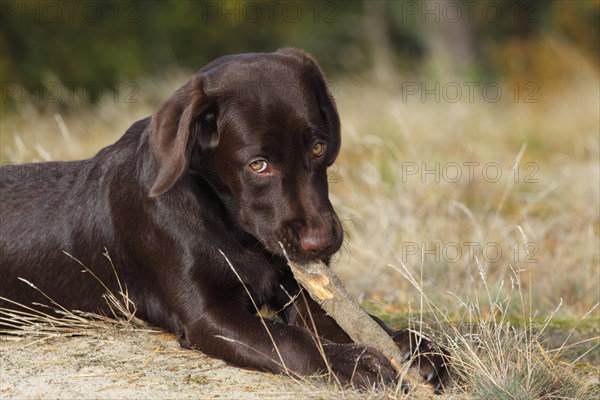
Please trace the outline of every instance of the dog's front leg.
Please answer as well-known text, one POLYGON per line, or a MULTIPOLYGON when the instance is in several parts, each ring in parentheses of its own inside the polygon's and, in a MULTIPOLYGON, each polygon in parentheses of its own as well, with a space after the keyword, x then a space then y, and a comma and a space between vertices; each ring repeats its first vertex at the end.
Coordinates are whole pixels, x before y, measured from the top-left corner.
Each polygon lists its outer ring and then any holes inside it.
POLYGON ((184 323, 185 333, 181 340, 182 347, 193 348, 237 366, 280 373, 289 373, 293 375, 309 375, 326 371, 328 366, 336 377, 342 382, 368 387, 381 382, 390 383, 395 379, 395 371, 383 355, 373 350, 350 343, 341 344, 318 338, 302 328, 264 319, 242 308, 239 302, 233 301, 229 303, 219 302, 205 309, 189 321, 184 323))
MULTIPOLYGON (((395 331, 389 327, 378 317, 370 315, 392 338, 406 356, 406 360, 412 359, 413 365, 418 366, 420 373, 427 383, 431 384, 436 391, 442 391, 449 378, 448 373, 450 354, 444 349, 436 347, 416 333, 406 330, 395 331)), ((303 327, 321 337, 339 343, 352 343, 351 339, 342 329, 333 318, 328 315, 316 302, 302 291, 296 300, 286 309, 286 315, 290 324, 303 327)))

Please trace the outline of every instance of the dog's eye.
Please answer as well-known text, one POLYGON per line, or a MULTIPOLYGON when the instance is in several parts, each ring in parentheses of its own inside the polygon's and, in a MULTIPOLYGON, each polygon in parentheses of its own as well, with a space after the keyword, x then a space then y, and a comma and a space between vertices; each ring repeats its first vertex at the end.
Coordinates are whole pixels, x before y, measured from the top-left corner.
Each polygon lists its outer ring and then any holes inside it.
POLYGON ((324 154, 326 145, 322 142, 318 142, 314 144, 312 152, 314 158, 318 158, 322 156, 324 154))
POLYGON ((269 165, 266 160, 257 160, 249 164, 249 167, 256 173, 263 174, 272 172, 271 171, 271 169, 269 165))

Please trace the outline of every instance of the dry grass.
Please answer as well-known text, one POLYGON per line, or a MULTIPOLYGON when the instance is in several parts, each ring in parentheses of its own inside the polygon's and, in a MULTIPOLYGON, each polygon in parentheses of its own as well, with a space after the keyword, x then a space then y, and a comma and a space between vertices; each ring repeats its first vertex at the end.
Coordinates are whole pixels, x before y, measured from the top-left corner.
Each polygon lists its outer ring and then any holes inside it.
MULTIPOLYGON (((505 102, 487 103, 480 99, 472 103, 403 102, 401 94, 395 90, 367 90, 361 83, 345 84, 338 98, 344 125, 344 143, 332 187, 334 203, 346 225, 349 236, 346 253, 342 253, 343 271, 357 292, 367 297, 377 297, 387 304, 405 305, 416 296, 415 290, 386 264, 398 258, 410 265, 420 266, 422 250, 435 250, 425 255, 424 280, 429 293, 444 302, 445 291, 468 296, 466 281, 477 265, 469 254, 469 246, 489 247, 488 261, 495 258, 494 248, 500 248, 503 256, 496 262, 487 262, 482 251, 472 250, 482 263, 493 291, 510 278, 511 268, 524 271, 522 282, 525 297, 538 312, 548 313, 563 299, 562 315, 580 316, 597 302, 600 276, 599 242, 599 157, 598 80, 555 96, 541 96, 538 104, 505 102), (437 183, 433 174, 423 176, 402 174, 416 165, 423 171, 422 162, 431 171, 437 162, 453 178, 452 162, 461 165, 463 176, 456 184, 442 178, 437 183), (483 166, 498 162, 503 176, 497 183, 488 182, 483 175, 483 166), (478 163, 470 183, 466 163, 478 163), (515 160, 519 160, 520 172, 517 184, 512 170, 515 160), (526 183, 525 179, 535 168, 537 183, 526 183), (462 257, 455 257, 457 246, 462 252, 462 257), (528 261, 527 250, 535 252, 528 261)), ((493 167, 486 178, 493 178, 493 167)))
MULTIPOLYGON (((109 254, 105 249, 104 255, 111 264, 119 286, 119 293, 114 293, 89 269, 78 260, 73 258, 82 268, 82 272, 90 274, 105 288, 104 298, 110 311, 110 315, 102 315, 94 313, 67 309, 40 289, 34 284, 24 279, 20 279, 26 283, 34 290, 42 294, 46 299, 45 303, 21 304, 0 296, 0 299, 12 304, 11 308, 0 307, 0 323, 8 329, 0 329, 0 334, 7 334, 11 336, 32 337, 38 337, 42 340, 57 337, 86 336, 93 337, 103 336, 107 332, 160 332, 135 316, 136 310, 135 305, 129 297, 127 286, 121 284, 109 254)), ((73 257, 66 253, 68 257, 73 257)))
POLYGON ((597 304, 578 321, 573 323, 571 331, 557 348, 549 349, 546 332, 558 308, 541 323, 523 320, 514 324, 509 313, 511 301, 516 301, 525 315, 527 306, 522 291, 520 273, 513 270, 509 294, 504 298, 493 298, 481 263, 477 264, 478 274, 470 279, 469 286, 484 288, 486 295, 480 298, 476 290, 473 298, 462 299, 455 295, 456 308, 462 310, 462 315, 456 319, 450 319, 448 313, 444 310, 424 292, 422 276, 416 277, 406 265, 400 262, 398 266, 390 265, 410 284, 420 293, 421 308, 413 323, 415 328, 444 344, 451 354, 453 381, 449 394, 479 399, 596 399, 600 394, 600 383, 598 379, 598 365, 577 363, 588 354, 597 350, 599 336, 591 337, 575 344, 568 344, 579 323, 590 316, 596 308, 597 304), (574 360, 567 361, 563 356, 568 347, 580 346, 586 342, 596 343, 574 360), (421 318, 425 312, 433 322, 424 323, 421 318))
MULTIPOLYGON (((476 97, 475 102, 421 102, 418 95, 404 101, 399 83, 374 87, 359 78, 338 83, 336 96, 343 124, 343 149, 330 175, 332 200, 344 222, 348 238, 335 269, 352 292, 366 305, 375 303, 380 311, 405 315, 404 323, 437 338, 451 350, 457 381, 447 397, 498 398, 596 398, 600 394, 598 336, 600 289, 600 166, 598 74, 586 72, 560 93, 538 92, 539 103, 512 102, 511 83, 501 83, 505 95, 495 104, 476 97), (422 170, 424 164, 430 170, 439 162, 440 171, 456 163, 462 167, 463 177, 456 182, 432 175, 405 174, 416 166, 422 170), (481 168, 491 162, 499 164, 503 176, 496 182, 487 182, 481 168), (557 345, 548 342, 547 329, 557 319, 564 325, 564 333, 557 345), (468 252, 473 245, 501 248, 502 256, 497 260, 481 251, 468 252), (472 181, 467 178, 467 162, 476 162, 472 181), (526 175, 534 170, 536 182, 525 182, 526 175), (515 181, 514 162, 519 165, 519 178, 515 181), (587 326, 584 336, 572 335, 587 326)), ((20 162, 91 157, 100 148, 115 141, 133 121, 153 113, 158 103, 187 78, 180 74, 157 87, 141 81, 139 99, 152 99, 136 104, 104 102, 94 109, 73 106, 73 110, 57 114, 22 105, 17 114, 4 116, 0 124, 0 162, 20 162)))

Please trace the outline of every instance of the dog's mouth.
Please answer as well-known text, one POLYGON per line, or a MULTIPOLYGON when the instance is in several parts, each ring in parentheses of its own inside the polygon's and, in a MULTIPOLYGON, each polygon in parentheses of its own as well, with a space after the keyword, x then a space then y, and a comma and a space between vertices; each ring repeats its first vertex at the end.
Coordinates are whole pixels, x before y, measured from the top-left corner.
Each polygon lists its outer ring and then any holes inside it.
POLYGON ((343 235, 334 228, 326 239, 310 237, 302 237, 298 234, 285 236, 281 235, 271 242, 265 244, 265 248, 272 253, 290 260, 300 262, 306 262, 318 260, 324 260, 328 259, 332 256, 341 248, 343 241, 343 235))
POLYGON ((327 260, 339 250, 343 243, 343 232, 341 224, 337 216, 333 214, 326 225, 325 218, 317 222, 303 224, 293 223, 281 224, 274 230, 266 224, 252 224, 249 220, 240 220, 242 229, 256 240, 260 245, 259 251, 266 251, 276 256, 288 259, 292 261, 305 262, 317 260, 327 260))
POLYGON ((277 242, 276 246, 271 251, 268 247, 269 252, 270 251, 274 254, 284 258, 290 261, 297 262, 308 262, 320 260, 328 260, 335 252, 330 253, 328 252, 319 252, 318 254, 314 252, 302 252, 288 246, 287 247, 281 242, 277 242))

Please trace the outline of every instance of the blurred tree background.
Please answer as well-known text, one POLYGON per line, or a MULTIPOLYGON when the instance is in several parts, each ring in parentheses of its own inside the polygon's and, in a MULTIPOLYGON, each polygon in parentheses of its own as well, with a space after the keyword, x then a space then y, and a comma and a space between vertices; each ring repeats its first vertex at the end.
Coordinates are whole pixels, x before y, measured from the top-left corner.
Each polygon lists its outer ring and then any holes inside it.
MULTIPOLYGON (((440 1, 434 0, 412 1, 193 1, 177 0, 155 1, 5 1, 1 2, 0 45, 0 65, 4 92, 8 81, 30 88, 50 82, 70 82, 77 85, 93 82, 111 87, 120 82, 158 76, 172 68, 196 70, 214 58, 230 53, 271 51, 284 46, 300 47, 315 55, 330 78, 372 72, 375 78, 395 75, 438 77, 443 73, 467 79, 508 79, 535 80, 542 86, 560 88, 560 84, 576 74, 581 63, 587 63, 597 69, 600 52, 600 1, 583 1, 496 1, 480 0, 440 1)), ((3 93, 3 106, 11 97, 3 93)))

